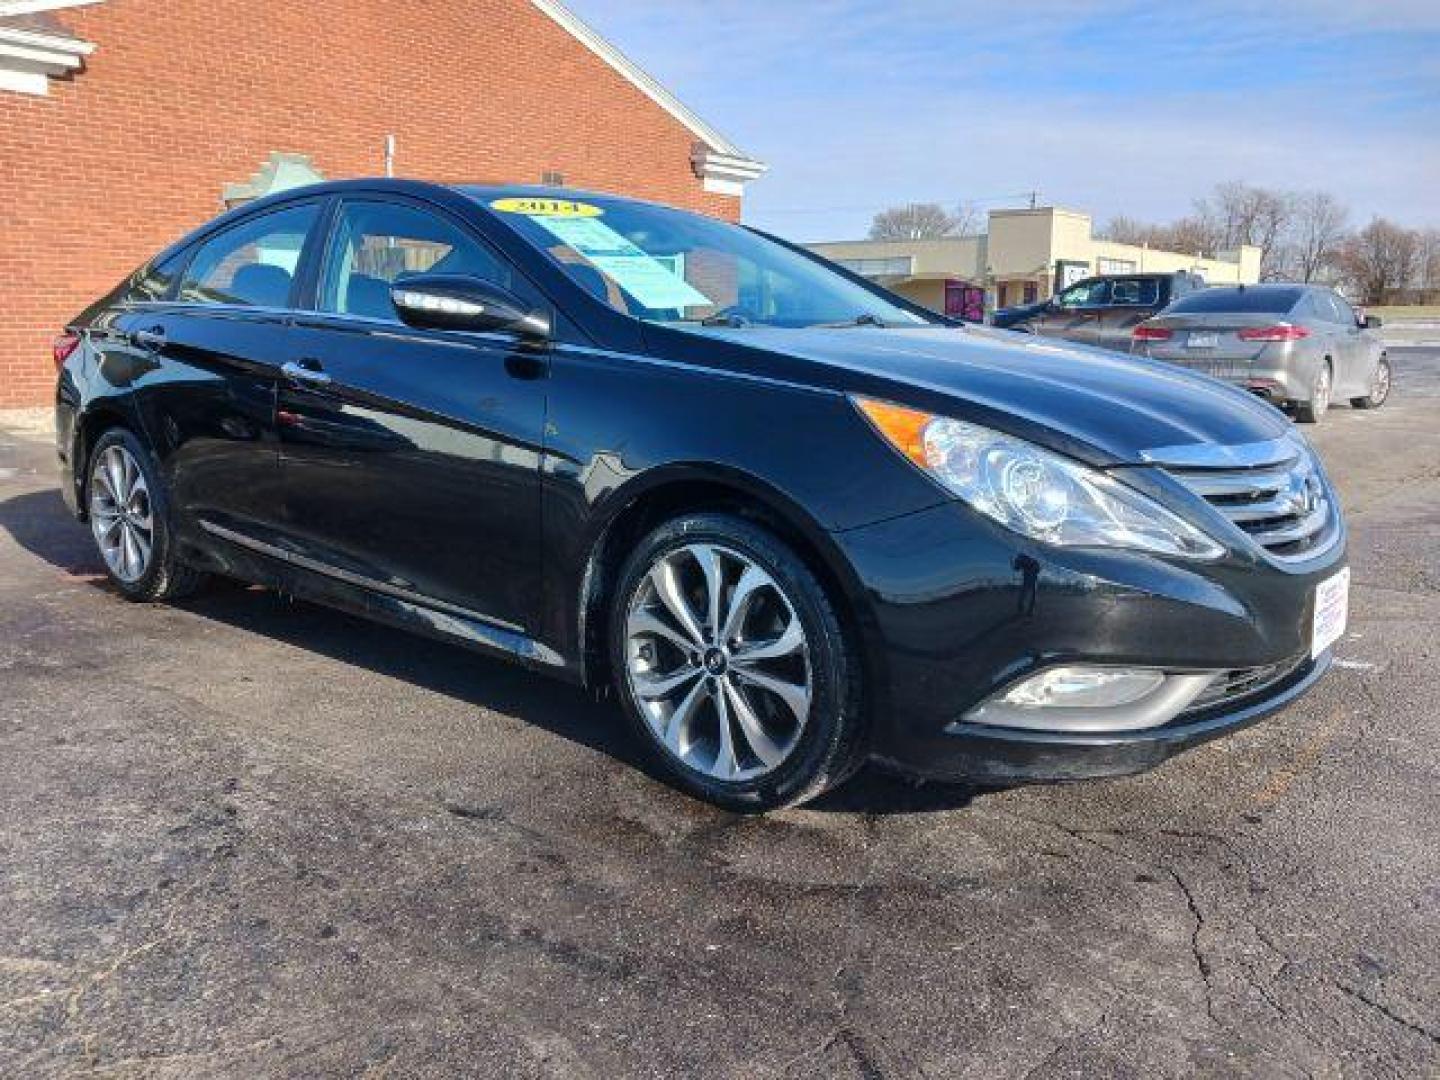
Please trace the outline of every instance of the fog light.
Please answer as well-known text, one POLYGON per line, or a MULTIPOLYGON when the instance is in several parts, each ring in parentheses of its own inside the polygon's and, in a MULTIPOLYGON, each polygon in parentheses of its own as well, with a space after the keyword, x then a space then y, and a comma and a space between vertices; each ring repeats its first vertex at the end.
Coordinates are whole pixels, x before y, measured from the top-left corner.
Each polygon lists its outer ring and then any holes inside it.
POLYGON ((948 728, 980 725, 1062 733, 1096 733, 1138 731, 1163 725, 1183 712, 1220 673, 1216 672, 1171 673, 1158 669, 1070 665, 1049 668, 1034 674, 976 706, 948 728))
POLYGON ((1166 679, 1164 672, 1154 669, 1133 669, 1075 666, 1049 668, 1021 683, 1006 693, 1003 700, 1011 705, 1037 707, 1113 707, 1129 704, 1146 696, 1160 687, 1166 679))

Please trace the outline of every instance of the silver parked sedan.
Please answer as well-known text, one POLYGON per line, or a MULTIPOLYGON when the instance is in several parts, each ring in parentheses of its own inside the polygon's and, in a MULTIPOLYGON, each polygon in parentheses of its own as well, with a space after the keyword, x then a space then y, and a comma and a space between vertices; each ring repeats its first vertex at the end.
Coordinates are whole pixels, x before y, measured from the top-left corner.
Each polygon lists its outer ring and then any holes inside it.
POLYGON ((1300 422, 1317 423, 1335 398, 1348 398, 1355 408, 1377 408, 1390 393, 1391 371, 1375 317, 1362 320, 1342 297, 1327 287, 1292 284, 1263 284, 1208 288, 1179 298, 1151 319, 1134 327, 1131 352, 1166 361, 1241 385, 1280 406, 1293 407, 1300 422))

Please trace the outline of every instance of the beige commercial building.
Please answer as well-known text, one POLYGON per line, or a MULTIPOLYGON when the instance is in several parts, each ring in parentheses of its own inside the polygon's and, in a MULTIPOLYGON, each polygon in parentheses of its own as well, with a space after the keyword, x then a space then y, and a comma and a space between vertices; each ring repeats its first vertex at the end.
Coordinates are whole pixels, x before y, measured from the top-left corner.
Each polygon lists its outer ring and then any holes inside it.
POLYGON ((1057 207, 991 210, 985 234, 967 237, 892 241, 850 241, 810 244, 811 249, 936 311, 963 317, 978 317, 979 306, 992 309, 1045 299, 1074 281, 1097 274, 1190 271, 1200 274, 1209 284, 1253 283, 1259 280, 1260 250, 1249 246, 1205 257, 1095 239, 1090 215, 1057 207))

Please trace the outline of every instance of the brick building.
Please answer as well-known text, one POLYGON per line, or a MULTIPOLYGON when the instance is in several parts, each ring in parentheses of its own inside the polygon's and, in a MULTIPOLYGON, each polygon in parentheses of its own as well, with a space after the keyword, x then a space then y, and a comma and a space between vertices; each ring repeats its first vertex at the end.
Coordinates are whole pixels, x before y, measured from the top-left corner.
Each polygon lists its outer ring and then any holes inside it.
POLYGON ((205 0, 0 0, 0 406, 45 404, 54 392, 49 342, 66 321, 161 246, 238 201, 311 179, 383 174, 390 159, 395 174, 443 181, 555 183, 632 194, 738 219, 743 186, 764 170, 555 0, 436 0, 414 5, 382 0, 253 0, 237 5, 205 0))

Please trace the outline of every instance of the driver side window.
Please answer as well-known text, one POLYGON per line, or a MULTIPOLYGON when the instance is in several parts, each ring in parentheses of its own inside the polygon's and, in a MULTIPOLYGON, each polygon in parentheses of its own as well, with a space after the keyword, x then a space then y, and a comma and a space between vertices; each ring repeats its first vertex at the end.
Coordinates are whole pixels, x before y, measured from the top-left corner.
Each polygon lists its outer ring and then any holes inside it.
POLYGON ((1067 309, 1083 309, 1104 306, 1108 301, 1110 290, 1110 282, 1103 281, 1083 282, 1063 291, 1057 298, 1058 306, 1067 309))
POLYGON ((425 273, 461 274, 479 278, 512 292, 517 291, 516 276, 507 263, 484 243, 441 216, 407 204, 378 201, 348 201, 342 204, 326 259, 318 307, 322 311, 399 322, 389 291, 391 283, 425 273))

